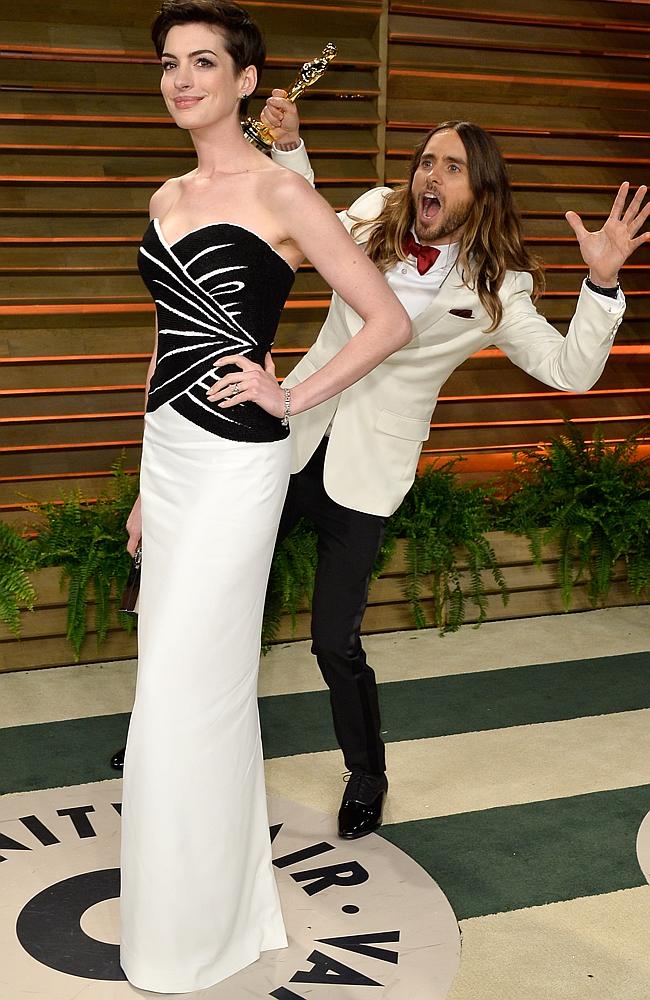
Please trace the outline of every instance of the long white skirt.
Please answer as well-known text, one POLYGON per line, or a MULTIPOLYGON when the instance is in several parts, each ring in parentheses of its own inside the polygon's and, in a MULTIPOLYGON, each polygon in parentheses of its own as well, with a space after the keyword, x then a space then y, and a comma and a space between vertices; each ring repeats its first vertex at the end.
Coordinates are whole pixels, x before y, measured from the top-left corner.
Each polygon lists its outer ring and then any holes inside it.
POLYGON ((289 440, 270 443, 237 443, 210 435, 165 406, 146 418, 141 474, 143 551, 138 630, 139 656, 137 687, 125 758, 122 831, 121 964, 133 986, 160 993, 189 992, 213 985, 257 960, 262 951, 285 947, 287 943, 271 857, 257 701, 257 685, 263 605, 276 532, 288 482, 290 454, 289 440))

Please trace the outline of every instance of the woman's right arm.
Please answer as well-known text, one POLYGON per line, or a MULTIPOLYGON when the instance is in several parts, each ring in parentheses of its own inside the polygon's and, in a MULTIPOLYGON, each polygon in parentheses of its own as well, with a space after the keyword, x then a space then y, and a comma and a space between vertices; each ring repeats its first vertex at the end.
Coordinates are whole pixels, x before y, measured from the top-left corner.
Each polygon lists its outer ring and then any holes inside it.
MULTIPOLYGON (((128 535, 127 549, 130 555, 133 556, 141 539, 142 533, 141 504, 140 495, 139 494, 127 519, 126 528, 128 535)), ((149 364, 146 375, 144 401, 144 407, 146 411, 150 381, 155 367, 157 348, 157 322, 156 324, 155 336, 153 352, 149 364)))
MULTIPOLYGON (((126 530, 128 534, 127 551, 133 556, 141 539, 142 533, 141 502, 139 494, 126 521, 126 530)), ((153 351, 147 370, 145 382, 144 408, 146 412, 150 383, 156 363, 158 331, 156 318, 153 351)), ((149 209, 150 220, 159 215, 162 188, 151 197, 149 209)))

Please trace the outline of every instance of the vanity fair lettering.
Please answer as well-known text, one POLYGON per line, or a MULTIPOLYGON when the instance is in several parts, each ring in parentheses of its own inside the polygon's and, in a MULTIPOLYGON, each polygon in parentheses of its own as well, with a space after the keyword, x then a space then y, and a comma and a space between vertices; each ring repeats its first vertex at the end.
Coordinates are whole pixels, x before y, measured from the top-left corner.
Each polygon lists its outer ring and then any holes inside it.
MULTIPOLYGON (((25 814, 0 821, 0 894, 2 877, 23 860, 41 876, 39 888, 17 906, 14 917, 16 939, 25 954, 55 974, 71 975, 97 982, 125 982, 116 945, 93 938, 84 925, 86 913, 94 906, 117 899, 120 890, 119 871, 108 847, 121 815, 121 803, 108 800, 75 804, 25 814), (55 875, 51 847, 74 857, 72 872, 65 879, 55 875), (97 870, 87 871, 77 845, 82 842, 95 843, 93 860, 97 870), (75 947, 60 948, 61 934, 52 932, 52 927, 64 928, 66 940, 75 947), (99 867, 103 838, 106 842, 106 867, 99 867), (44 859, 40 867, 35 857, 44 859)), ((317 984, 359 989, 361 997, 367 995, 367 987, 385 988, 381 970, 396 966, 400 957, 395 949, 401 934, 399 929, 378 930, 375 923, 360 928, 356 921, 349 933, 314 938, 313 947, 295 958, 294 973, 267 995, 275 1000, 305 1000, 304 988, 317 984)), ((368 884, 372 875, 362 863, 347 854, 349 847, 316 840, 281 854, 273 862, 275 868, 287 877, 310 898, 320 898, 341 889, 351 890, 342 909, 358 922, 362 908, 353 904, 355 887, 368 884)), ((274 846, 282 841, 283 822, 272 825, 269 832, 274 846)))
MULTIPOLYGON (((34 849, 27 843, 21 843, 1 828, 11 827, 14 834, 18 830, 28 831, 40 846, 51 846, 62 843, 60 837, 66 838, 66 834, 76 833, 77 839, 86 839, 98 836, 89 816, 96 811, 93 805, 83 805, 56 810, 54 816, 71 821, 60 830, 57 819, 54 823, 56 833, 51 829, 52 817, 48 817, 47 821, 35 815, 28 815, 9 822, 6 821, 0 825, 0 863, 7 861, 8 857, 4 856, 4 852, 29 851, 34 849)), ((112 807, 119 815, 121 806, 113 802, 112 807)))
MULTIPOLYGON (((325 984, 350 987, 366 987, 371 986, 383 988, 384 984, 318 950, 314 950, 306 960, 313 966, 310 970, 296 972, 290 983, 325 984)), ((322 943, 353 953, 364 955, 376 960, 397 965, 399 958, 397 951, 380 946, 392 942, 400 942, 400 931, 391 931, 323 939, 317 939, 322 943)), ((284 986, 268 994, 276 1000, 306 1000, 303 996, 295 993, 284 986)))

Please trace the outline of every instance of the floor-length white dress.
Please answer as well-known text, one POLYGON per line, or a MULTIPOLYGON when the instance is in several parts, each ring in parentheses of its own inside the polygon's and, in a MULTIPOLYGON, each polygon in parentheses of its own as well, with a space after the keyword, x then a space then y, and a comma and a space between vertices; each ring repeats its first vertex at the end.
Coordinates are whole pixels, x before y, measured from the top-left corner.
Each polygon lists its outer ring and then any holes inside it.
POLYGON ((201 227, 169 246, 155 219, 144 236, 139 258, 141 271, 156 303, 159 335, 156 369, 150 385, 141 470, 143 533, 138 633, 139 656, 136 698, 129 731, 124 771, 121 920, 121 962, 129 981, 138 988, 163 993, 191 992, 215 984, 256 960, 263 950, 286 947, 286 938, 272 865, 256 692, 264 598, 275 537, 289 476, 289 439, 281 423, 250 402, 221 412, 205 398, 218 357, 240 353, 260 363, 272 341, 283 304, 293 281, 293 270, 265 241, 245 228, 223 223, 201 227))

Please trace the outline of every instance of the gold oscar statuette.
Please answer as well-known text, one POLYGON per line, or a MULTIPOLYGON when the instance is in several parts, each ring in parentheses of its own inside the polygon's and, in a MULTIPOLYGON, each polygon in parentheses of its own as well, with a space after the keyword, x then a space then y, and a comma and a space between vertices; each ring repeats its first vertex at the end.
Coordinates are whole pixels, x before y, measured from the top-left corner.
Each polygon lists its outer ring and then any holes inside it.
MULTIPOLYGON (((337 46, 330 42, 323 49, 321 56, 309 62, 304 63, 296 79, 287 92, 287 100, 294 102, 300 97, 305 90, 319 80, 332 60, 337 55, 337 46)), ((264 151, 268 151, 272 145, 273 139, 271 131, 262 121, 249 117, 241 124, 246 139, 264 151)))

